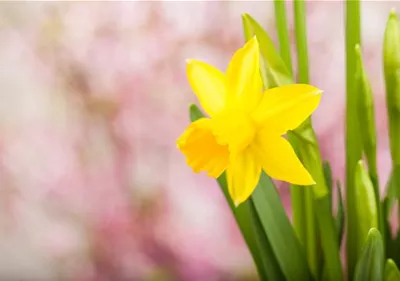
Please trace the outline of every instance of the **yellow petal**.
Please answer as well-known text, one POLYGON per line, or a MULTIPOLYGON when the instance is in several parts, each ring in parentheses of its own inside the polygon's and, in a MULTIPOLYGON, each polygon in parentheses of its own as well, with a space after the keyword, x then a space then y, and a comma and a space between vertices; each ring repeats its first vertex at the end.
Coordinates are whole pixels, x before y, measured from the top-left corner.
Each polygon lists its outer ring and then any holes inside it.
POLYGON ((257 152, 258 160, 261 164, 264 171, 271 177, 280 180, 299 185, 311 185, 315 184, 313 178, 305 168, 296 155, 292 147, 288 141, 279 135, 272 135, 266 129, 258 134, 253 144, 254 148, 257 152))
POLYGON ((204 171, 208 172, 208 175, 215 178, 219 177, 227 167, 229 162, 229 151, 227 146, 218 144, 215 137, 212 132, 212 120, 207 118, 202 118, 190 124, 182 135, 177 139, 177 145, 180 150, 186 157, 187 164, 192 168, 194 172, 199 172, 204 171))
POLYGON ((322 91, 319 89, 310 85, 302 84, 294 84, 270 89, 264 92, 261 102, 254 113, 253 117, 257 122, 270 129, 275 131, 279 134, 283 134, 298 127, 303 122, 314 112, 320 102, 322 91))
POLYGON ((220 114, 216 116, 218 117, 213 118, 213 127, 214 135, 216 136, 218 143, 228 145, 231 154, 231 158, 236 158, 237 154, 247 147, 253 140, 256 133, 256 127, 254 121, 250 118, 249 114, 239 111, 231 111, 227 110, 220 114))
POLYGON ((221 71, 214 67, 203 62, 195 60, 187 60, 187 74, 189 82, 201 105, 208 115, 212 116, 222 111, 225 106, 226 102, 226 76, 221 71))
POLYGON ((228 189, 231 197, 233 201, 236 206, 243 202, 251 195, 255 188, 258 183, 260 177, 261 171, 261 167, 256 158, 254 153, 251 149, 247 149, 240 154, 235 160, 231 162, 227 169, 227 175, 228 189))
POLYGON ((262 94, 262 83, 260 71, 260 54, 258 42, 255 36, 246 43, 243 48, 239 49, 233 56, 228 68, 227 73, 228 88, 229 88, 228 104, 233 107, 238 107, 248 111, 254 110, 261 98, 262 94))

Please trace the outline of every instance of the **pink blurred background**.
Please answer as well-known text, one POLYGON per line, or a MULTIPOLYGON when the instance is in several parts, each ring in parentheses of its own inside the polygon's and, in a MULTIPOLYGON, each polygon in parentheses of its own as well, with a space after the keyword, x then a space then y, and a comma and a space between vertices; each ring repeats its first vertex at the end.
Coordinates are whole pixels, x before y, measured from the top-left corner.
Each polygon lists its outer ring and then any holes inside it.
MULTIPOLYGON (((276 40, 273 2, 264 1, 220 2, 150 2, 106 2, 0 3, 0 280, 76 280, 80 281, 137 280, 182 280, 187 281, 256 280, 255 269, 228 207, 214 180, 192 172, 175 146, 175 140, 188 123, 188 104, 196 102, 185 77, 185 58, 200 59, 224 69, 234 51, 243 44, 241 14, 247 12, 258 20, 276 40)), ((345 57, 344 50, 344 4, 338 1, 307 1, 307 16, 311 73, 311 83, 325 90, 322 103, 313 118, 323 157, 331 162, 335 177, 343 180, 344 168, 345 57)), ((386 182, 390 169, 382 64, 382 40, 387 17, 391 7, 400 6, 398 2, 363 1, 362 6, 363 50, 365 62, 375 96, 377 125, 379 134, 379 169, 382 184, 386 182)), ((286 207, 290 210, 287 185, 280 185, 280 191, 286 207)), ((290 33, 293 41, 292 6, 289 2, 290 33)))

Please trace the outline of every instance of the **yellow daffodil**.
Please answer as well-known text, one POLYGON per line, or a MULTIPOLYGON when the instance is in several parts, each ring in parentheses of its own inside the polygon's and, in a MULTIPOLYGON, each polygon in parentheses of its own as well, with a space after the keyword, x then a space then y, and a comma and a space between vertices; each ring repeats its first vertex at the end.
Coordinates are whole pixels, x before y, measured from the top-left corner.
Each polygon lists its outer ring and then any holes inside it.
POLYGON ((204 110, 211 118, 202 118, 190 124, 177 141, 177 146, 186 157, 187 163, 195 172, 206 171, 210 177, 217 178, 226 170, 229 193, 236 206, 245 201, 251 194, 257 185, 262 169, 273 178, 299 185, 311 185, 316 183, 297 157, 289 142, 283 136, 288 130, 292 130, 299 126, 317 107, 320 101, 322 91, 312 86, 303 84, 296 84, 279 87, 267 90, 263 94, 259 65, 259 45, 255 36, 234 54, 225 74, 214 67, 203 62, 195 60, 187 60, 187 73, 190 84, 204 110))

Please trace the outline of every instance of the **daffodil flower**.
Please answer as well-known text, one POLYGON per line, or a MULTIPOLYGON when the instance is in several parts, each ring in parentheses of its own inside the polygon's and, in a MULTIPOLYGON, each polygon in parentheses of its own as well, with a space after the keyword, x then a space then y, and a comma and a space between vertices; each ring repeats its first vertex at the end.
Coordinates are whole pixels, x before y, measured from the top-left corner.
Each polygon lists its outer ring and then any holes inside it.
POLYGON ((209 176, 216 178, 226 171, 229 193, 236 206, 245 201, 253 192, 259 180, 262 169, 272 178, 300 185, 311 185, 315 183, 312 177, 299 160, 289 142, 282 136, 289 130, 295 129, 316 109, 320 101, 322 91, 310 85, 302 84, 292 84, 263 91, 259 65, 260 57, 258 40, 254 37, 234 54, 225 74, 214 67, 198 60, 187 60, 187 67, 188 80, 202 107, 209 117, 200 119, 190 124, 177 141, 178 148, 186 157, 187 164, 196 172, 206 171, 209 176))

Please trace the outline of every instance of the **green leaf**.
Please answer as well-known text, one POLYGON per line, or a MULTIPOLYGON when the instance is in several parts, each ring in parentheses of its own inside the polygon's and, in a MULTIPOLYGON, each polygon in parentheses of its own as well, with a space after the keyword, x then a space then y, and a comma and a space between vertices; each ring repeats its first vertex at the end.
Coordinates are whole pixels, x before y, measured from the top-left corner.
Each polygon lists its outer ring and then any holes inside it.
POLYGON ((296 236, 284 209, 279 196, 270 178, 263 172, 259 182, 259 183, 252 196, 253 201, 259 216, 262 225, 281 268, 283 273, 288 281, 306 280, 310 280, 311 278, 304 252, 296 236))
POLYGON ((332 172, 330 164, 328 161, 324 161, 323 165, 324 171, 324 175, 326 180, 326 184, 328 188, 329 191, 332 192, 332 182, 333 184, 332 172))
MULTIPOLYGON (((341 191, 340 182, 336 180, 336 190, 338 194, 337 213, 334 217, 334 223, 336 231, 338 246, 340 248, 341 243, 343 235, 344 215, 343 200, 341 191)), ((332 172, 331 167, 328 161, 325 161, 323 165, 324 169, 324 174, 326 182, 329 192, 329 207, 332 213, 333 213, 332 207, 333 203, 333 185, 332 172)), ((322 280, 329 280, 327 269, 324 263, 322 274, 322 280)))
POLYGON ((392 176, 391 179, 392 183, 391 183, 393 187, 392 187, 394 190, 395 196, 397 200, 400 200, 400 165, 394 165, 392 172, 392 176))
POLYGON ((385 227, 386 233, 385 237, 386 247, 386 253, 387 257, 392 258, 395 262, 400 263, 400 239, 399 232, 393 237, 392 233, 391 220, 393 210, 392 210, 395 202, 398 198, 398 186, 396 186, 396 182, 395 178, 399 172, 397 168, 398 167, 394 167, 389 178, 386 188, 386 195, 383 201, 382 206, 385 219, 385 227))
POLYGON ((393 166, 400 165, 400 29, 396 14, 394 10, 392 10, 389 16, 386 27, 385 33, 383 50, 384 66, 384 73, 386 85, 386 101, 389 120, 389 130, 391 153, 393 164, 393 166))
MULTIPOLYGON (((302 186, 291 185, 291 196, 293 223, 296 233, 306 250, 307 258, 313 274, 317 277, 320 270, 319 243, 317 235, 318 235, 318 227, 315 214, 316 212, 314 198, 314 192, 313 188, 305 188, 302 186)), ((290 131, 288 134, 290 140, 297 149, 294 149, 301 159, 302 152, 297 145, 297 144, 302 141, 301 135, 290 131), (299 142, 296 142, 296 137, 299 142)), ((306 144, 309 148, 313 147, 315 143, 306 142, 301 143, 306 144)), ((328 200, 330 201, 329 195, 328 200)))
POLYGON ((345 214, 344 209, 343 198, 341 190, 341 186, 339 181, 337 181, 338 202, 338 204, 337 213, 335 218, 335 222, 338 238, 339 243, 339 247, 341 245, 344 233, 344 226, 345 214))
MULTIPOLYGON (((333 186, 332 172, 331 167, 328 161, 325 161, 323 164, 324 175, 327 188, 328 188, 330 198, 331 206, 332 206, 333 199, 332 194, 332 184, 333 186)), ((332 207, 331 208, 332 210, 332 207)))
POLYGON ((396 264, 399 264, 400 262, 400 254, 399 256, 400 250, 400 230, 398 230, 397 235, 390 241, 390 245, 388 242, 387 258, 389 258, 393 259, 396 264))
POLYGON ((386 262, 384 272, 384 281, 400 281, 400 273, 395 263, 392 259, 388 259, 386 262))
POLYGON ((391 220, 392 211, 394 204, 398 197, 397 190, 394 177, 395 176, 395 172, 393 169, 386 187, 386 194, 384 199, 382 203, 382 210, 384 222, 385 232, 385 240, 386 252, 389 257, 395 248, 395 241, 392 236, 392 232, 390 220, 391 220))
POLYGON ((193 104, 192 103, 189 107, 189 110, 190 120, 193 122, 201 118, 205 117, 205 116, 198 107, 197 105, 193 104))
MULTIPOLYGON (((340 245, 341 245, 344 233, 344 220, 345 216, 344 212, 343 201, 341 190, 341 186, 339 181, 337 181, 336 184, 337 185, 338 199, 337 213, 334 219, 334 222, 337 236, 338 246, 334 245, 335 246, 331 249, 335 253, 335 249, 337 246, 340 250, 340 245)), ((328 275, 328 270, 326 266, 326 264, 324 264, 322 275, 322 280, 326 281, 330 280, 338 280, 333 278, 337 278, 339 277, 334 277, 330 279, 328 275)), ((338 267, 334 272, 337 273, 341 272, 341 268, 338 267)), ((332 235, 329 239, 333 240, 332 235)), ((336 259, 333 264, 338 261, 336 259)), ((328 232, 329 236, 331 232, 328 232)), ((330 242, 328 239, 328 243, 330 242)))
POLYGON ((354 186, 355 190, 355 203, 353 207, 355 212, 357 240, 356 241, 356 258, 360 257, 363 248, 364 242, 368 232, 372 228, 378 228, 378 215, 374 192, 373 185, 371 181, 367 171, 363 164, 362 160, 360 160, 357 165, 355 175, 355 182, 354 186))
POLYGON ((287 132, 287 135, 291 138, 296 138, 299 143, 302 143, 313 146, 318 149, 318 145, 315 138, 314 138, 312 134, 301 134, 301 131, 293 130, 291 130, 287 132))
POLYGON ((386 229, 385 229, 387 234, 389 235, 389 238, 391 238, 391 234, 390 217, 392 212, 392 208, 394 204, 395 200, 394 198, 389 198, 391 197, 386 196, 383 201, 382 204, 384 214, 385 212, 386 229))
MULTIPOLYGON (((225 172, 217 180, 220 187, 234 215, 236 221, 247 245, 255 263, 261 280, 283 280, 283 275, 276 258, 272 250, 271 245, 265 234, 254 206, 253 199, 251 198, 243 203, 237 208, 234 205, 231 199, 228 191, 225 172)), ((192 122, 193 122, 205 116, 196 105, 192 104, 189 108, 190 118, 192 122)))
POLYGON ((384 268, 384 248, 382 238, 380 233, 376 228, 372 228, 369 232, 360 258, 357 263, 355 270, 354 281, 378 281, 383 280, 384 268))
MULTIPOLYGON (((342 280, 342 274, 340 258, 340 250, 338 240, 336 227, 333 218, 331 208, 331 201, 326 184, 320 155, 318 148, 313 145, 308 145, 302 142, 300 150, 300 158, 313 177, 317 184, 312 187, 314 202, 315 200, 315 216, 317 220, 318 230, 321 237, 321 243, 324 256, 325 265, 327 269, 330 280, 342 280)), ((311 126, 306 127, 307 131, 302 131, 311 134, 315 139, 315 134, 313 131, 311 126)))
POLYGON ((357 92, 355 91, 354 76, 357 64, 356 55, 354 51, 354 47, 361 42, 360 29, 360 0, 347 0, 345 8, 345 17, 346 63, 346 190, 347 237, 347 244, 348 279, 351 281, 354 274, 354 268, 357 260, 356 255, 357 235, 356 230, 355 211, 353 207, 355 203, 354 179, 356 163, 361 157, 361 142, 359 134, 359 128, 360 124, 358 120, 357 107, 357 92))
POLYGON ((317 209, 316 215, 319 228, 318 228, 321 234, 321 242, 323 250, 324 256, 324 271, 325 269, 330 280, 343 280, 341 264, 339 254, 339 242, 337 238, 337 233, 336 226, 333 219, 332 214, 330 207, 330 199, 328 195, 315 199, 316 211, 317 209))
POLYGON ((261 280, 284 280, 283 274, 274 254, 270 243, 265 234, 260 221, 252 199, 250 199, 248 204, 249 214, 251 218, 254 234, 257 246, 260 251, 260 257, 262 265, 263 272, 260 276, 261 280))
MULTIPOLYGON (((399 198, 399 195, 398 190, 396 186, 395 178, 396 172, 394 168, 393 168, 390 175, 386 188, 386 197, 392 199, 393 199, 393 204, 395 199, 399 198)), ((387 216, 390 214, 386 213, 387 216)), ((389 206, 392 207, 392 205, 389 206)))
POLYGON ((271 39, 258 22, 254 20, 251 16, 247 14, 242 14, 243 24, 249 27, 257 37, 260 45, 260 49, 263 60, 265 63, 265 75, 262 75, 265 87, 267 84, 269 88, 279 85, 280 86, 290 84, 292 84, 292 77, 285 64, 281 58, 273 43, 271 39), (273 78, 268 81, 268 82, 264 80, 267 77, 273 78))

